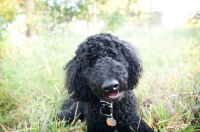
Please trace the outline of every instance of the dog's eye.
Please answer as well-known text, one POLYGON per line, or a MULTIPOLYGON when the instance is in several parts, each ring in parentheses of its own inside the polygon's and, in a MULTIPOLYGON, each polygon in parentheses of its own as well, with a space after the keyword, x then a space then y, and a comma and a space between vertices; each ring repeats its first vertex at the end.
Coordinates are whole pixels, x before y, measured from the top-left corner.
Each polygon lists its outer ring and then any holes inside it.
POLYGON ((92 67, 93 67, 96 61, 94 60, 92 60, 89 62, 89 66, 92 67))
POLYGON ((109 57, 113 57, 112 58, 116 56, 116 54, 114 53, 109 53, 109 57))

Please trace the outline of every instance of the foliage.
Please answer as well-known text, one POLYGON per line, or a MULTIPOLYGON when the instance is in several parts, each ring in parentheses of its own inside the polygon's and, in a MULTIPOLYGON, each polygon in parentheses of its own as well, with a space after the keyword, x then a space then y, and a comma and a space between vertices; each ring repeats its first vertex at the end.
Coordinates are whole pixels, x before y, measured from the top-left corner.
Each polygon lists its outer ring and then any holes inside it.
POLYGON ((0 0, 0 59, 7 54, 7 53, 9 49, 9 44, 6 39, 7 39, 9 35, 8 35, 6 31, 7 25, 13 21, 18 14, 18 12, 20 5, 22 1, 23 0, 0 0))
MULTIPOLYGON (((109 29, 113 30, 117 28, 121 25, 123 25, 125 20, 129 20, 127 18, 132 16, 133 14, 139 12, 133 8, 133 4, 137 4, 137 0, 102 0, 98 1, 92 0, 74 0, 76 1, 70 0, 64 0, 60 1, 56 0, 15 0, 17 1, 9 0, 2 0, 3 4, 0 5, 0 29, 5 28, 5 24, 13 21, 18 14, 22 14, 26 16, 26 20, 25 23, 27 36, 30 37, 45 31, 46 30, 48 32, 58 28, 59 25, 68 25, 72 22, 73 23, 80 21, 85 21, 87 24, 87 28, 91 27, 95 29, 97 27, 103 23, 104 29, 109 29)), ((61 26, 60 29, 61 30, 64 28, 61 26)))
POLYGON ((103 19, 105 20, 105 24, 107 29, 105 30, 112 29, 110 30, 118 29, 120 29, 118 28, 122 26, 121 25, 125 23, 125 17, 124 19, 123 14, 121 14, 119 10, 114 11, 111 15, 110 13, 110 15, 106 13, 103 14, 103 19))
POLYGON ((56 24, 64 23, 65 22, 69 22, 73 20, 73 18, 77 20, 83 20, 87 22, 87 23, 91 22, 91 23, 95 24, 100 21, 104 21, 107 28, 112 30, 120 25, 122 25, 124 21, 129 15, 128 10, 133 13, 135 11, 130 9, 128 7, 137 2, 136 0, 128 0, 124 1, 120 0, 117 1, 113 0, 102 0, 98 1, 92 0, 85 0, 87 1, 79 0, 67 2, 69 1, 65 0, 61 3, 59 3, 56 1, 52 4, 51 5, 49 0, 45 1, 50 8, 50 14, 56 21, 55 25, 56 24))
POLYGON ((13 21, 13 20, 18 13, 18 10, 20 6, 20 3, 23 1, 21 0, 1 0, 0 3, 1 1, 0 8, 0 31, 1 29, 3 24, 13 21))

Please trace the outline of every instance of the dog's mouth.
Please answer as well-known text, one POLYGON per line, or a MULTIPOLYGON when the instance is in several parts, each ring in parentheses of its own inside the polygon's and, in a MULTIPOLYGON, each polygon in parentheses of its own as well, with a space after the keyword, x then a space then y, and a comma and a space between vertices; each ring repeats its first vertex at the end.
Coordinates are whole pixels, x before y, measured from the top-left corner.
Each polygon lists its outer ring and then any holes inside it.
POLYGON ((115 98, 119 97, 119 91, 113 91, 112 93, 108 94, 108 97, 112 99, 115 98))
POLYGON ((119 91, 112 91, 112 92, 108 94, 108 98, 113 101, 115 101, 119 99, 120 98, 120 94, 119 91))

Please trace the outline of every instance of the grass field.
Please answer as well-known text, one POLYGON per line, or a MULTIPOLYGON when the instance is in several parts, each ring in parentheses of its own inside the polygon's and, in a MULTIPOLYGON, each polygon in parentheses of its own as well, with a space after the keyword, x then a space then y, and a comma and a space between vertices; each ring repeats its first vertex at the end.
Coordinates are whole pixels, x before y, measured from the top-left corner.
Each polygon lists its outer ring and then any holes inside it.
MULTIPOLYGON (((200 29, 187 29, 165 30, 155 30, 117 31, 113 33, 115 35, 134 44, 138 49, 144 65, 144 72, 137 89, 135 91, 138 101, 139 112, 146 121, 157 131, 163 132, 172 131, 200 131, 200 38, 200 29)), ((64 74, 63 67, 73 56, 78 44, 84 40, 87 35, 83 35, 63 34, 64 35, 39 37, 35 42, 25 39, 13 39, 9 40, 9 53, 0 59, 0 131, 10 132, 11 131, 33 132, 44 131, 86 131, 85 124, 64 127, 52 119, 60 109, 63 101, 68 96, 64 89, 64 74)))

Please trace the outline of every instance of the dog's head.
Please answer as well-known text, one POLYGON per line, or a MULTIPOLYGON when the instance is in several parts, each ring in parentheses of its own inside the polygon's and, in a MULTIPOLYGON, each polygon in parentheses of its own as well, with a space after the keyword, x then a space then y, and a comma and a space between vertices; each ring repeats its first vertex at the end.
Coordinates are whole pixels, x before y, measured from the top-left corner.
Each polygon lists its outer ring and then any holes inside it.
POLYGON ((137 84, 142 72, 142 65, 137 53, 135 49, 130 44, 115 37, 110 34, 101 33, 93 36, 88 37, 85 41, 80 44, 76 52, 76 56, 65 66, 66 72, 66 87, 69 93, 75 92, 72 97, 78 100, 85 101, 91 101, 97 99, 97 98, 108 101, 116 101, 123 97, 124 91, 133 89, 137 84))

